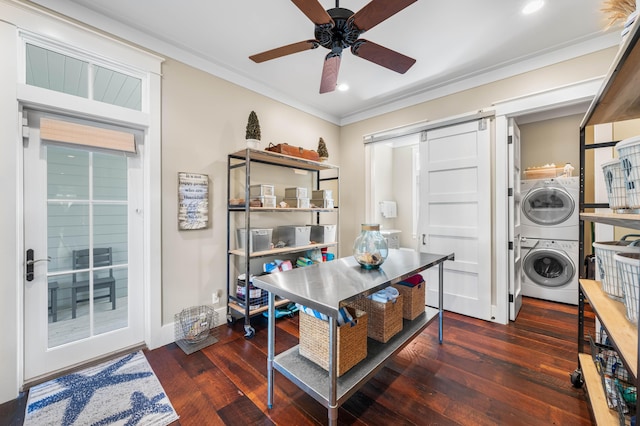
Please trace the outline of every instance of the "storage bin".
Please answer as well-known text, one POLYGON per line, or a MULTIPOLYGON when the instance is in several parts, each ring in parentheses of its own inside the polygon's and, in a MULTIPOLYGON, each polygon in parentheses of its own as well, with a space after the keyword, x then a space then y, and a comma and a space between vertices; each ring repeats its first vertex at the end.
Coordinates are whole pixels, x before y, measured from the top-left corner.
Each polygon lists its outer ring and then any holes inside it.
MULTIPOLYGON (((337 327, 337 376, 340 376, 367 357, 367 331, 368 315, 364 312, 347 306, 355 324, 348 323, 337 327)), ((310 360, 327 371, 329 367, 329 323, 313 316, 300 311, 299 318, 299 351, 300 355, 310 360)))
POLYGON ((311 206, 314 208, 334 208, 334 200, 332 199, 312 199, 311 202, 311 206))
MULTIPOLYGON (((251 228, 249 244, 249 253, 254 252, 269 250, 271 249, 273 228, 251 228)), ((236 231, 236 244, 239 250, 244 250, 245 248, 246 233, 245 228, 238 228, 236 231)))
POLYGON ((313 189, 311 198, 315 200, 324 199, 333 199, 332 192, 332 190, 314 190, 313 189))
MULTIPOLYGON (((615 262, 614 257, 615 253, 636 253, 640 254, 640 245, 637 246, 635 241, 627 241, 627 238, 634 237, 640 238, 640 235, 633 234, 629 234, 622 237, 620 241, 602 242, 594 242, 593 245, 595 253, 597 266, 599 271, 603 289, 611 298, 623 302, 623 290, 622 285, 615 262)), ((640 239, 636 243, 640 244, 640 239)))
POLYGON ((394 302, 390 301, 386 303, 375 301, 367 297, 359 299, 351 303, 350 306, 366 312, 368 316, 367 336, 379 342, 385 343, 403 329, 403 296, 399 295, 394 302))
POLYGON ((605 181, 610 208, 615 210, 628 208, 627 193, 624 177, 619 158, 602 164, 602 169, 605 181))
POLYGON ((278 242, 283 242, 287 246, 293 246, 291 247, 310 245, 310 226, 279 226, 277 229, 277 236, 278 242))
POLYGON ((404 319, 413 320, 421 314, 425 312, 425 298, 426 284, 423 279, 421 282, 415 285, 407 285, 399 283, 392 286, 397 289, 403 298, 403 305, 402 316, 404 319))
POLYGON ((332 243, 336 242, 336 224, 322 224, 320 225, 310 225, 310 240, 316 243, 332 243))
MULTIPOLYGON (((253 277, 254 276, 250 277, 249 292, 249 310, 254 310, 266 305, 268 301, 268 292, 261 289, 253 285, 253 277)), ((239 278, 237 281, 236 292, 236 296, 239 300, 239 305, 244 308, 246 301, 247 288, 245 280, 239 278)))
POLYGON ((303 198, 309 198, 308 196, 308 192, 307 188, 303 187, 294 187, 290 188, 285 188, 285 197, 286 199, 303 198))
POLYGON ((638 324, 638 300, 640 272, 640 254, 632 253, 615 253, 614 258, 618 271, 619 278, 622 282, 622 286, 624 294, 624 302, 627 318, 634 324, 638 324))
POLYGON ((274 196, 268 196, 264 195, 266 196, 260 196, 254 197, 251 199, 252 201, 257 200, 260 202, 260 206, 266 208, 275 208, 276 206, 276 197, 274 196))
POLYGON ((249 193, 250 197, 271 196, 275 196, 274 185, 261 184, 257 185, 250 185, 250 189, 249 193))
POLYGON ((615 147, 617 151, 625 181, 627 196, 628 207, 634 209, 640 208, 640 136, 636 136, 631 138, 625 139, 617 143, 615 147))
POLYGON ((282 200, 291 208, 309 208, 310 206, 310 202, 309 198, 286 198, 282 200))

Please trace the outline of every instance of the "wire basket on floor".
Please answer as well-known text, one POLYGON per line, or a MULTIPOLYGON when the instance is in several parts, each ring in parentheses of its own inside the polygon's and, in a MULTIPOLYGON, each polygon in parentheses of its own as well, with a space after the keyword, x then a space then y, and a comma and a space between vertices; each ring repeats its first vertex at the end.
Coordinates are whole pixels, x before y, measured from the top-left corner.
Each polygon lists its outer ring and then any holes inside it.
POLYGON ((174 321, 175 327, 175 335, 176 341, 183 341, 189 344, 197 344, 208 338, 210 334, 210 330, 215 324, 216 311, 211 307, 206 305, 201 305, 183 309, 180 313, 175 315, 174 321))

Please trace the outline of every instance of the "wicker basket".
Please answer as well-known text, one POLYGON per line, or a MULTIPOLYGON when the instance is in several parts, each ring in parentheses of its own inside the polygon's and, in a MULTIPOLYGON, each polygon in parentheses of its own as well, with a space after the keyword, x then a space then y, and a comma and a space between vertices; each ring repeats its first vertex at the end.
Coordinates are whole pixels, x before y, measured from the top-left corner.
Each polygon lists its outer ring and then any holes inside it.
POLYGON ((367 333, 368 337, 383 343, 386 343, 389 339, 402 330, 403 326, 403 296, 399 295, 395 302, 382 303, 366 298, 361 298, 349 304, 357 309, 365 311, 368 315, 368 322, 367 333))
POLYGON ((421 314, 425 312, 425 291, 426 283, 423 282, 414 286, 409 286, 401 284, 397 284, 393 285, 403 297, 403 309, 402 316, 404 319, 413 320, 421 314))
MULTIPOLYGON (((367 357, 367 328, 368 316, 366 312, 347 307, 350 313, 355 320, 355 325, 347 324, 337 327, 337 375, 340 376, 367 357)), ((327 371, 329 367, 329 344, 328 339, 329 323, 300 311, 299 318, 299 354, 310 360, 327 371)))

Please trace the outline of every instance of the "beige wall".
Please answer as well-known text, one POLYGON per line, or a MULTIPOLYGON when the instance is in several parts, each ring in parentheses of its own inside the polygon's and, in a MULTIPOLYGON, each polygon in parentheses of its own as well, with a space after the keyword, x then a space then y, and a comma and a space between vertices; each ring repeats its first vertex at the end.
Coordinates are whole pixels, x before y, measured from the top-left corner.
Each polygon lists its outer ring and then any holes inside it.
POLYGON ((340 145, 342 158, 358 159, 362 161, 351 161, 341 169, 341 177, 350 185, 344 185, 343 194, 342 210, 349 213, 341 215, 341 237, 343 241, 354 241, 360 221, 365 215, 365 195, 363 190, 365 177, 363 136, 383 130, 427 120, 437 120, 490 107, 494 102, 525 95, 605 75, 616 53, 616 47, 605 50, 520 75, 410 107, 345 126, 341 128, 340 145))
POLYGON ((262 149, 270 143, 286 143, 316 150, 318 139, 322 136, 327 144, 331 163, 340 164, 339 128, 335 125, 170 59, 163 64, 162 97, 162 235, 163 324, 172 322, 175 314, 190 306, 211 303, 213 292, 222 294, 221 307, 226 299, 226 206, 227 154, 245 148, 245 129, 250 110, 255 110, 261 123, 262 149), (210 181, 210 225, 206 230, 179 231, 177 227, 177 172, 191 172, 208 174, 210 181))
POLYGON ((575 169, 573 175, 578 176, 580 156, 579 148, 580 138, 579 127, 585 114, 578 114, 520 125, 521 139, 521 167, 523 171, 530 167, 537 167, 553 163, 559 168, 570 162, 575 169))

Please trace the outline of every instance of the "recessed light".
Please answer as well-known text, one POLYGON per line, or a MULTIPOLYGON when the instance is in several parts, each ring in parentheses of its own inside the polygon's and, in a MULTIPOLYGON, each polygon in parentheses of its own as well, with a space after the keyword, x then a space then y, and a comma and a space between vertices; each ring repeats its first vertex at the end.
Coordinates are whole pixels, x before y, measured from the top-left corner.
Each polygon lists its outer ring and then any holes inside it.
POLYGON ((345 92, 344 91, 350 90, 348 84, 344 83, 342 83, 337 86, 337 90, 345 92))
POLYGON ((527 3, 522 10, 522 13, 526 15, 536 12, 542 8, 544 4, 544 0, 532 0, 527 3))

